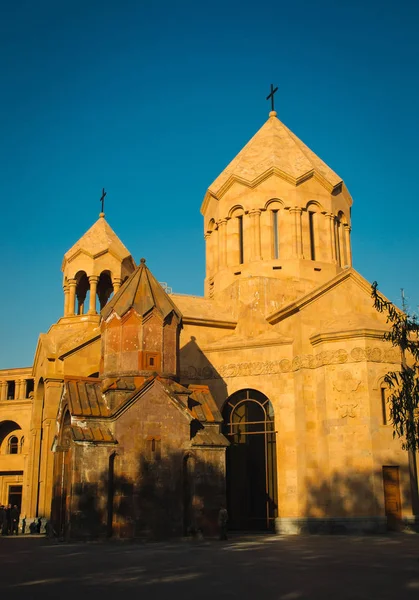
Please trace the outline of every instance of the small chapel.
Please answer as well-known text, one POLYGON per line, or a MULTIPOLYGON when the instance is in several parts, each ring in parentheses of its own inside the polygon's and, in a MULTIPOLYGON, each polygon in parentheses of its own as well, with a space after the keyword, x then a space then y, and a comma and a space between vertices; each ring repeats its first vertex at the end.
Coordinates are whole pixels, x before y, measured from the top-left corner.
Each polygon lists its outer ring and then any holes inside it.
POLYGON ((0 370, 0 504, 17 504, 26 522, 50 520, 61 536, 88 539, 100 537, 157 538, 194 534, 216 535, 218 510, 227 506, 230 530, 295 534, 305 532, 379 532, 416 524, 408 456, 394 437, 386 400, 385 373, 400 368, 400 354, 382 336, 388 328, 385 317, 373 308, 370 284, 353 268, 351 246, 351 195, 340 177, 281 122, 273 109, 267 120, 206 191, 201 207, 205 245, 205 296, 174 294, 157 281, 149 268, 153 261, 151 252, 137 262, 100 212, 99 219, 64 255, 62 264, 63 314, 38 340, 33 366, 0 370))

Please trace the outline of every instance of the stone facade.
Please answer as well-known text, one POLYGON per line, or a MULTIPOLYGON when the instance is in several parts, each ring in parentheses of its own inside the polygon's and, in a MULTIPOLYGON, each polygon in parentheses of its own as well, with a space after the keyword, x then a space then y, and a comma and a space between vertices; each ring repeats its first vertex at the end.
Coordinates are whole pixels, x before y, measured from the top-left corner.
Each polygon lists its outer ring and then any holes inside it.
POLYGON ((49 517, 65 510, 73 532, 135 536, 180 534, 189 524, 213 533, 217 506, 223 503, 225 481, 232 527, 276 528, 277 532, 383 530, 389 517, 413 522, 407 455, 393 436, 385 401, 384 374, 400 365, 398 352, 382 340, 386 319, 372 308, 369 283, 353 268, 350 236, 352 199, 343 181, 271 113, 264 125, 208 189, 202 205, 206 251, 205 297, 170 294, 154 286, 151 295, 137 277, 149 273, 143 262, 136 268, 133 258, 108 225, 103 215, 63 258, 64 316, 39 338, 33 369, 0 372, 1 382, 32 380, 35 392, 8 400, 5 395, 7 384, 0 385, 0 418, 2 430, 0 500, 6 502, 11 476, 22 485, 22 515, 49 517), (70 402, 71 390, 88 385, 99 400, 96 416, 70 402), (26 436, 21 457, 6 454, 11 421, 26 436), (69 483, 64 491, 57 479, 65 467, 69 483), (191 429, 191 421, 208 433, 210 427, 213 438, 191 429), (152 443, 160 457, 157 465, 150 457, 152 443), (155 292, 165 309, 154 312, 155 292), (225 478, 225 440, 221 430, 229 441, 225 478), (92 419, 96 421, 89 434, 84 431, 92 419))

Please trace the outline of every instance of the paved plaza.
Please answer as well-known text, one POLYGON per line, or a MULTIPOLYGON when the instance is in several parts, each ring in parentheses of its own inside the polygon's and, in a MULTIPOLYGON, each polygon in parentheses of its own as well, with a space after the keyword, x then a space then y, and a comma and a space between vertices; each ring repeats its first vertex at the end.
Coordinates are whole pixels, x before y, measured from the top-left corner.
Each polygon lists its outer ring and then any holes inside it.
POLYGON ((104 599, 130 597, 158 600, 198 598, 202 600, 230 598, 253 598, 257 600, 344 599, 419 599, 419 535, 398 534, 393 536, 358 537, 352 536, 313 536, 291 537, 259 536, 237 536, 225 542, 211 541, 181 541, 166 543, 52 543, 43 538, 0 538, 1 600, 40 599, 55 598, 80 600, 95 598, 104 599))

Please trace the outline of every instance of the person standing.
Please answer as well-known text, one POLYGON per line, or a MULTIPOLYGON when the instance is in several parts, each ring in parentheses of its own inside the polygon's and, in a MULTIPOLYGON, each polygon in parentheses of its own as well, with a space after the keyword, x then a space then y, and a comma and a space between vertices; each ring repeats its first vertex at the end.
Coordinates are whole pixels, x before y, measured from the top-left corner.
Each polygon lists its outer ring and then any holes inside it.
POLYGON ((12 536, 14 534, 18 535, 18 531, 20 514, 19 510, 17 506, 15 504, 11 510, 11 532, 12 536))
POLYGON ((7 535, 7 523, 6 510, 3 504, 0 507, 0 529, 2 536, 7 535))
POLYGON ((12 508, 11 504, 8 504, 6 511, 7 529, 7 535, 11 534, 12 527, 11 516, 11 512, 12 508))
POLYGON ((228 540, 227 533, 228 514, 227 510, 223 504, 220 508, 218 515, 219 537, 220 540, 228 540))

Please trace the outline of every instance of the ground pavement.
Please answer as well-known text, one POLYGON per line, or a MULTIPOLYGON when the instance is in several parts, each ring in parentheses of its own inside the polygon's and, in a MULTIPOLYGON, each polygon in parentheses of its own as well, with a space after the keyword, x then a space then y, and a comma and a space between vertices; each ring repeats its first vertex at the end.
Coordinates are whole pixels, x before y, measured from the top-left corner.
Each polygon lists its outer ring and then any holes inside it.
POLYGON ((288 537, 266 536, 237 536, 225 541, 181 541, 166 543, 53 543, 39 537, 0 538, 0 600, 33 600, 55 598, 62 600, 105 600, 126 597, 158 600, 181 599, 215 600, 236 598, 262 600, 324 600, 330 598, 338 600, 357 599, 419 599, 419 535, 398 534, 393 536, 298 536, 288 537))

